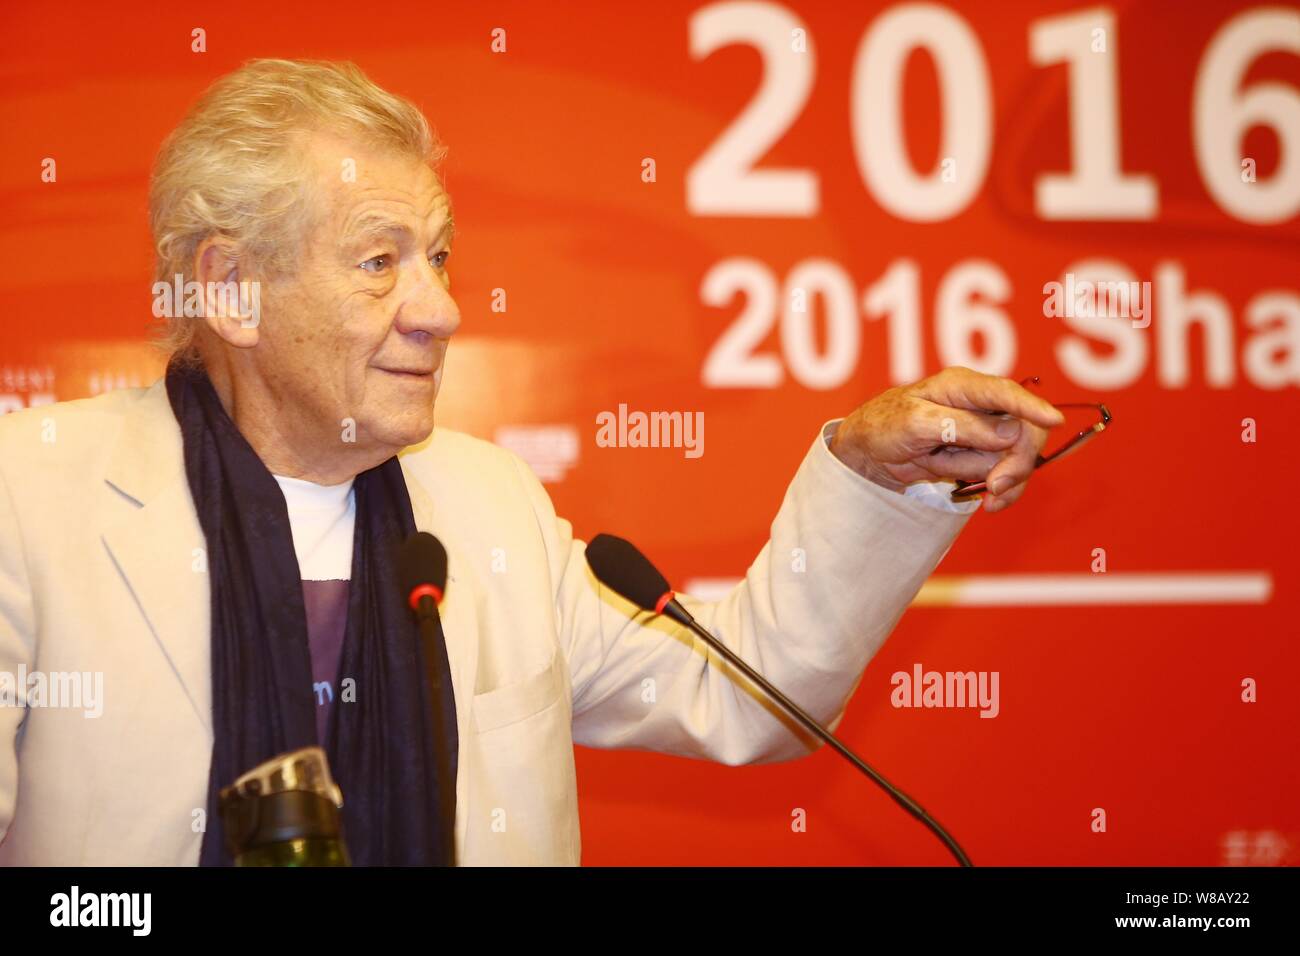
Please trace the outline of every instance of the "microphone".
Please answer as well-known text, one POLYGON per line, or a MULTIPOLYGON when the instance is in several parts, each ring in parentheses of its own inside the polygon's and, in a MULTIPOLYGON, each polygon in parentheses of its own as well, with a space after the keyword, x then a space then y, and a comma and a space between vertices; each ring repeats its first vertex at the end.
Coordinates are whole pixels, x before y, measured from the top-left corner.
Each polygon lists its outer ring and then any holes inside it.
POLYGON ((832 747, 859 770, 880 786, 897 803, 919 820, 939 838, 962 866, 972 867, 970 860, 951 835, 926 812, 916 801, 894 786, 831 733, 695 620, 681 604, 661 572, 629 541, 607 534, 598 534, 587 547, 586 556, 589 567, 600 582, 645 611, 665 615, 691 630, 759 687, 788 714, 811 733, 832 747))
POLYGON ((426 532, 416 532, 408 537, 399 548, 397 559, 398 577, 407 603, 415 613, 420 633, 433 726, 437 777, 440 803, 447 815, 443 822, 449 849, 445 865, 454 865, 455 793, 451 756, 447 747, 447 728, 443 714, 442 700, 453 697, 453 688, 445 686, 435 662, 441 653, 445 653, 445 644, 442 638, 438 607, 444 596, 448 570, 447 550, 436 537, 426 532))
POLYGON ((443 598, 447 576, 448 560, 445 548, 435 536, 426 532, 418 532, 408 537, 403 543, 398 553, 398 571, 403 591, 412 609, 420 616, 433 615, 443 598))

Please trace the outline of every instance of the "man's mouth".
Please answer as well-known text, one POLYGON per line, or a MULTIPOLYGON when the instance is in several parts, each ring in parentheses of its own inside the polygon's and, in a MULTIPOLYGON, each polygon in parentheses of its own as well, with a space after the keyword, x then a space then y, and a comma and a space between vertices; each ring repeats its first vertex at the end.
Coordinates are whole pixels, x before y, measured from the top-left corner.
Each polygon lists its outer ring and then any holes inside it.
POLYGON ((379 368, 379 370, 391 374, 417 378, 425 378, 430 377, 434 374, 434 370, 430 369, 401 369, 379 368))

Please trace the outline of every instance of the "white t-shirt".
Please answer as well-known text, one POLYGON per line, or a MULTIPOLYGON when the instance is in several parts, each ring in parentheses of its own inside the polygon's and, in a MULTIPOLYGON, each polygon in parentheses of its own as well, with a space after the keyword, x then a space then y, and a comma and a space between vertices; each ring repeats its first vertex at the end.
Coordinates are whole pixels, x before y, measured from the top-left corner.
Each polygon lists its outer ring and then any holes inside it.
POLYGON ((336 485, 321 485, 299 479, 274 475, 286 499, 294 546, 302 581, 349 580, 353 554, 353 539, 356 513, 354 484, 352 480, 336 485))

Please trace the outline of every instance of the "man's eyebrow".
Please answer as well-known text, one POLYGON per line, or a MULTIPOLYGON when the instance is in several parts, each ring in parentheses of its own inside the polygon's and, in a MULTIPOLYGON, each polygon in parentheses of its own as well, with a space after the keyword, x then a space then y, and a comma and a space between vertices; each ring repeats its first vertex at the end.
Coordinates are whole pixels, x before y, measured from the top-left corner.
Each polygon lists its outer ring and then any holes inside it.
POLYGON ((405 225, 395 221, 386 216, 372 214, 362 216, 348 225, 345 231, 345 240, 349 242, 357 242, 387 235, 409 235, 410 230, 405 225))
MULTIPOLYGON (((381 214, 362 215, 348 226, 345 233, 345 239, 349 242, 359 242, 382 236, 392 235, 402 237, 408 237, 412 234, 408 226, 381 214)), ((455 219, 449 215, 444 221, 437 234, 439 236, 445 235, 448 243, 455 237, 455 219)))

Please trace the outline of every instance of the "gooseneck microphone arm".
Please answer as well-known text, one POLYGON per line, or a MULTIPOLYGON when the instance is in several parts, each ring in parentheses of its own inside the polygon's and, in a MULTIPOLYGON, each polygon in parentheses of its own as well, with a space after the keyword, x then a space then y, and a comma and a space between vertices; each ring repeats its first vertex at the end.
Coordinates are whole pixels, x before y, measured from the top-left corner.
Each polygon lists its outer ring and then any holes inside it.
POLYGON ((439 626, 438 605, 442 600, 447 577, 447 556, 445 548, 437 538, 426 532, 416 532, 404 542, 399 552, 398 567, 407 601, 415 614, 420 635, 432 719, 437 777, 440 805, 448 816, 443 822, 447 843, 447 858, 444 865, 454 865, 455 825, 455 789, 451 757, 447 747, 448 728, 443 713, 442 701, 453 693, 452 688, 444 686, 436 661, 439 648, 439 626))
POLYGON ((962 866, 972 866, 971 862, 954 838, 913 799, 892 784, 829 731, 696 621, 675 598, 665 603, 663 613, 688 628, 702 639, 753 682, 758 685, 792 717, 810 732, 832 747, 857 768, 884 789, 894 801, 929 828, 945 845, 962 866))
POLYGON ((438 639, 437 604, 431 596, 426 595, 419 598, 417 617, 426 668, 426 681, 430 691, 438 785, 441 806, 446 809, 445 832, 447 836, 447 858, 444 865, 454 866, 455 823, 454 814, 455 796, 450 757, 446 745, 448 732, 441 702, 449 690, 442 686, 440 674, 434 663, 438 639))
POLYGON ((602 534, 593 539, 587 550, 588 563, 598 580, 644 610, 665 615, 692 631, 761 689, 801 726, 834 749, 860 771, 876 783, 899 805, 922 823, 941 840, 962 867, 971 867, 972 863, 955 839, 914 800, 895 786, 704 627, 682 606, 664 578, 635 546, 615 536, 602 534))

